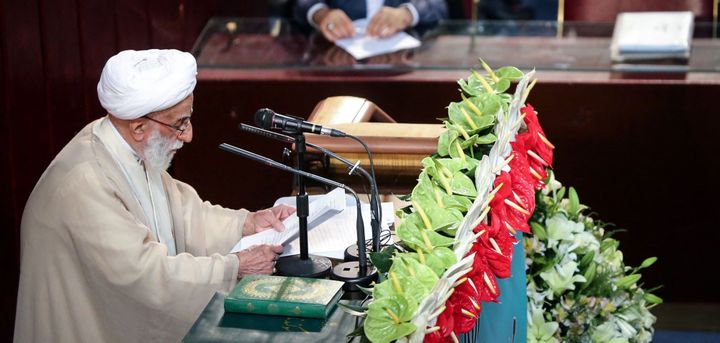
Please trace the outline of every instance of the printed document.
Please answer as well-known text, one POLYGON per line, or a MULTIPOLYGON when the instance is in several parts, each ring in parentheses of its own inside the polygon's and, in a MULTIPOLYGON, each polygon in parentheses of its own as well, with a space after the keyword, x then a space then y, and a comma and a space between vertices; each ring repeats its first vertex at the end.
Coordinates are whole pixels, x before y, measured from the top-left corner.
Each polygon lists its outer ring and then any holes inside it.
POLYGON ((334 43, 358 60, 406 49, 418 48, 422 44, 419 40, 405 32, 401 31, 389 37, 383 38, 365 36, 365 28, 368 22, 367 19, 360 19, 352 22, 356 32, 355 36, 338 40, 334 43))
MULTIPOLYGON (((308 210, 308 231, 338 213, 344 210, 346 205, 344 189, 338 188, 322 196, 310 196, 308 210)), ((299 220, 298 215, 294 214, 282 221, 286 229, 281 232, 271 229, 258 233, 244 237, 232 248, 231 253, 237 252, 253 245, 269 244, 276 245, 283 245, 298 237, 299 233, 299 220)), ((294 197, 291 205, 295 206, 294 197)))

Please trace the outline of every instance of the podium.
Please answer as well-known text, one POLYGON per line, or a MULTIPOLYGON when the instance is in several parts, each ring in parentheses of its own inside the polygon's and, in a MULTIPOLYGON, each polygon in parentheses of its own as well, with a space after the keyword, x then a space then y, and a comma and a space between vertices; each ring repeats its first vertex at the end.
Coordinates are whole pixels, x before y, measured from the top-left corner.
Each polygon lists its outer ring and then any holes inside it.
MULTIPOLYGON (((398 123, 370 100, 349 96, 338 96, 327 98, 319 102, 307 121, 337 129, 360 138, 368 145, 373 154, 377 183, 381 194, 408 194, 417 183, 417 178, 422 168, 421 160, 437 151, 437 138, 445 130, 442 124, 398 123)), ((370 165, 367 154, 361 145, 349 138, 340 138, 314 135, 307 137, 307 142, 321 146, 332 151, 353 162, 360 161, 361 166, 369 171, 370 165)), ((313 154, 313 158, 308 158, 308 167, 311 171, 349 185, 363 189, 366 185, 355 185, 361 178, 347 176, 347 166, 338 161, 323 156, 316 150, 309 147, 308 154, 313 154)))

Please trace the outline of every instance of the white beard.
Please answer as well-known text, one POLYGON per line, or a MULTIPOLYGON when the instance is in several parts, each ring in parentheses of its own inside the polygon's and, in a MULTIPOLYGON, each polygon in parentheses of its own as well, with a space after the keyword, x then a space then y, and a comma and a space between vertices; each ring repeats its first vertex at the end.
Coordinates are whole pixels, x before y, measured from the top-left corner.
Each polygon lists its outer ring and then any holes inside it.
POLYGON ((147 169, 157 171, 164 171, 168 169, 174 155, 173 150, 179 149, 183 146, 183 142, 162 136, 157 130, 152 131, 144 149, 144 162, 147 169))

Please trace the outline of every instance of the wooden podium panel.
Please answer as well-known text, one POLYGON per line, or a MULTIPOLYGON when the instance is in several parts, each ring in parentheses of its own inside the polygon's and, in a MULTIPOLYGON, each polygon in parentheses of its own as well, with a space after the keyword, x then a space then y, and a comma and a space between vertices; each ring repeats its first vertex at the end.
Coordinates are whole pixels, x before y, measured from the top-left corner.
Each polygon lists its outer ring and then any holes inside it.
MULTIPOLYGON (((360 98, 337 96, 321 101, 309 117, 309 121, 325 126, 329 126, 359 138, 368 146, 373 156, 374 167, 379 190, 382 194, 406 194, 411 191, 422 168, 421 160, 437 151, 437 138, 445 130, 442 124, 417 124, 397 123, 381 109, 374 105, 367 106, 368 101, 360 98), (376 118, 386 122, 367 122, 376 118)), ((362 145, 350 138, 311 135, 306 138, 307 142, 320 146, 334 152, 352 162, 359 161, 361 166, 369 171, 370 165, 368 156, 362 145)), ((320 152, 310 147, 308 151, 316 155, 310 168, 332 179, 353 185, 357 181, 365 183, 363 179, 347 176, 348 166, 334 158, 322 157, 320 152)))

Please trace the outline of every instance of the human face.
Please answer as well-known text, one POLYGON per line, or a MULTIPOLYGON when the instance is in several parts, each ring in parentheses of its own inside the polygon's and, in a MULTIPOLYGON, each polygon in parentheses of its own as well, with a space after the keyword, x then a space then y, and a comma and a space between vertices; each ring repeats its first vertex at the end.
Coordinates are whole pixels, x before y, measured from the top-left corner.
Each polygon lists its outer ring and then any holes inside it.
POLYGON ((147 122, 150 128, 156 127, 161 135, 175 139, 187 143, 191 142, 192 138, 192 124, 190 120, 192 115, 193 95, 191 95, 176 105, 168 109, 161 111, 151 113, 143 117, 147 122))
POLYGON ((148 138, 144 149, 143 158, 146 168, 150 170, 163 171, 168 169, 176 151, 182 147, 183 143, 182 141, 161 135, 158 130, 153 130, 148 138))
POLYGON ((161 170, 166 170, 169 166, 174 155, 183 145, 183 143, 189 143, 192 139, 192 125, 190 121, 192 110, 193 97, 191 95, 176 105, 166 110, 156 112, 146 115, 148 132, 143 150, 143 155, 146 166, 150 169, 161 170))

